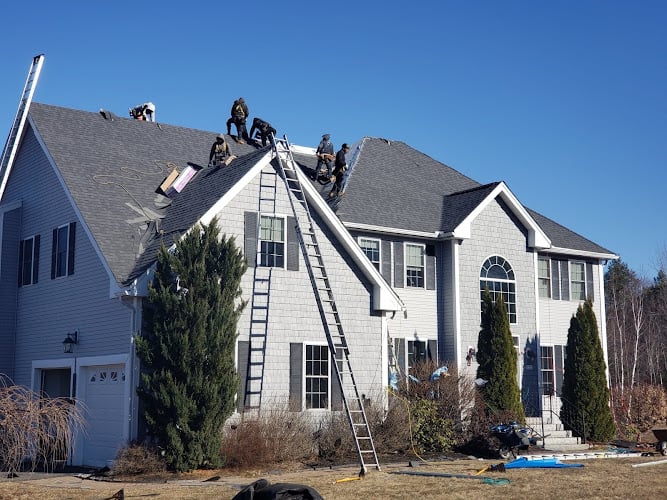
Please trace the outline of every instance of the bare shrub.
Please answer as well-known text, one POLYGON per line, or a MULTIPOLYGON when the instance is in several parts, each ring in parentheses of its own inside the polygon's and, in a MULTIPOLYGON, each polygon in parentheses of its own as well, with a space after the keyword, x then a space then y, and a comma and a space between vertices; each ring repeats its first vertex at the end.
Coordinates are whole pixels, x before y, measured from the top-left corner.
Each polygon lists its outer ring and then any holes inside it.
POLYGON ((664 388, 658 385, 641 384, 631 388, 625 388, 622 392, 617 388, 612 389, 613 401, 613 408, 619 434, 628 439, 639 439, 640 434, 651 429, 656 425, 664 422, 667 417, 667 395, 664 388), (625 398, 631 398, 632 405, 629 409, 625 398))
POLYGON ((51 471, 61 461, 65 460, 73 444, 73 437, 76 430, 82 428, 84 421, 80 404, 74 404, 74 400, 67 398, 45 398, 26 387, 14 385, 10 378, 0 374, 0 469, 11 471, 20 470, 25 464, 31 471, 41 466, 51 471))
POLYGON ((158 448, 150 446, 137 444, 132 444, 121 449, 118 453, 114 462, 113 471, 114 475, 119 475, 124 476, 129 475, 152 474, 158 474, 167 471, 166 462, 158 448))
POLYGON ((315 443, 319 460, 332 464, 340 464, 348 461, 357 456, 356 446, 351 432, 347 415, 343 412, 330 412, 319 424, 319 428, 315 434, 315 443))
POLYGON ((281 405, 262 412, 259 417, 245 418, 240 422, 225 428, 221 453, 227 465, 241 467, 274 464, 307 459, 312 457, 314 453, 313 440, 313 425, 306 414, 302 412, 291 412, 285 407, 281 405))
POLYGON ((389 397, 388 409, 385 413, 381 404, 374 403, 364 406, 377 453, 386 454, 404 453, 411 448, 411 440, 408 407, 405 402, 395 397, 389 397))

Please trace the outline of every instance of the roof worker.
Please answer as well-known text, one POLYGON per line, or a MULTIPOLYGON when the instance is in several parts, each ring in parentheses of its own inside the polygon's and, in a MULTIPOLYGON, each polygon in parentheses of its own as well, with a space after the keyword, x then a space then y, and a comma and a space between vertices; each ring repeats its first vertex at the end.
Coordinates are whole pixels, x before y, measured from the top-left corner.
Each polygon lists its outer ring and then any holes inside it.
POLYGON ((331 178, 333 174, 333 160, 335 159, 334 150, 334 146, 330 139, 330 134, 327 133, 323 135, 321 140, 316 150, 316 155, 318 159, 315 171, 315 178, 326 174, 327 179, 331 178), (326 169, 322 168, 326 165, 326 169))
POLYGON ((333 175, 330 180, 335 183, 329 194, 329 198, 339 197, 343 196, 343 180, 348 167, 345 155, 349 152, 350 148, 345 142, 336 155, 333 175))
POLYGON ((155 106, 152 102, 148 102, 134 107, 135 108, 130 108, 129 112, 130 116, 138 120, 143 121, 148 121, 155 122, 155 106))
POLYGON ((239 99, 235 100, 231 108, 230 117, 226 122, 228 135, 231 135, 231 124, 234 123, 237 130, 237 135, 236 139, 238 143, 243 144, 250 139, 249 138, 246 127, 246 122, 249 115, 248 108, 243 97, 239 97, 239 99))
POLYGON ((223 134, 218 134, 211 148, 209 158, 209 166, 216 167, 221 167, 228 164, 236 157, 232 155, 231 150, 223 134))
POLYGON ((273 133, 274 137, 276 133, 276 129, 272 127, 270 123, 265 121, 258 117, 254 117, 253 121, 249 136, 253 139, 255 130, 259 130, 261 139, 262 147, 267 145, 268 136, 273 133))

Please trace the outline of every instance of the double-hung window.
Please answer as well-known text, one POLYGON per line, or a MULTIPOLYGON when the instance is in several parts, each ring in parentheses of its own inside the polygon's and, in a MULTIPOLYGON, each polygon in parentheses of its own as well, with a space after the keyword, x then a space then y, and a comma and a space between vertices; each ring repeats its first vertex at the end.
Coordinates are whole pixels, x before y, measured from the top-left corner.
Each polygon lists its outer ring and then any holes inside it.
POLYGON ((425 264, 425 245, 411 244, 407 243, 405 246, 406 284, 407 287, 411 287, 424 288, 425 264))
POLYGON ((315 345, 307 344, 305 347, 305 401, 307 409, 329 409, 329 364, 330 357, 328 345, 315 345))
POLYGON ((380 270, 380 239, 375 239, 360 237, 359 240, 359 245, 368 258, 375 267, 380 270))
POLYGON ((262 215, 260 217, 260 239, 259 266, 284 268, 285 264, 285 219, 281 217, 262 215))
POLYGON ((427 345, 425 341, 407 341, 407 353, 408 373, 412 373, 414 367, 418 362, 427 361, 427 345))
POLYGON ((61 226, 53 230, 51 264, 51 278, 53 279, 74 274, 74 262, 75 236, 76 222, 71 223, 61 226))
POLYGON ((555 384, 554 377, 554 350, 553 346, 543 346, 541 348, 541 370, 542 392, 543 395, 554 395, 555 384))
POLYGON ((586 299, 586 271, 584 262, 570 262, 570 294, 571 300, 580 300, 582 301, 586 299))
POLYGON ((25 239, 20 242, 18 277, 18 285, 23 286, 38 283, 39 252, 40 248, 40 235, 35 235, 35 236, 25 239))
POLYGON ((538 289, 540 298, 551 298, 551 284, 550 259, 545 257, 538 257, 538 289))

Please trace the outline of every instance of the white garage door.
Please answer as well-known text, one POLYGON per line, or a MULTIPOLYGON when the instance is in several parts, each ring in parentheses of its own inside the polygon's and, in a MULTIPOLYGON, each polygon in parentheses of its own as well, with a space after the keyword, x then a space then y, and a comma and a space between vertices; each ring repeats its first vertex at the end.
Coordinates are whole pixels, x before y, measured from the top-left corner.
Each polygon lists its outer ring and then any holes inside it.
POLYGON ((93 366, 85 368, 85 389, 84 402, 86 406, 86 427, 83 448, 83 464, 89 466, 95 466, 99 467, 107 465, 109 461, 115 458, 124 436, 124 426, 127 419, 124 413, 125 365, 105 365, 103 366, 93 366))

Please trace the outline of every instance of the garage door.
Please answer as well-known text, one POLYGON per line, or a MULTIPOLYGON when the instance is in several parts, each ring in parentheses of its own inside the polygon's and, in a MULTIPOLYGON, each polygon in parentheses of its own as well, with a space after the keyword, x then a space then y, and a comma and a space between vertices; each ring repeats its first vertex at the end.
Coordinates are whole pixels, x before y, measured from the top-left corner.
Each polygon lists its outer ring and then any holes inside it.
POLYGON ((124 413, 125 365, 116 365, 94 366, 85 368, 85 389, 84 402, 86 406, 86 426, 83 447, 83 465, 100 467, 107 465, 109 461, 114 459, 123 441, 125 424, 127 419, 124 413))

